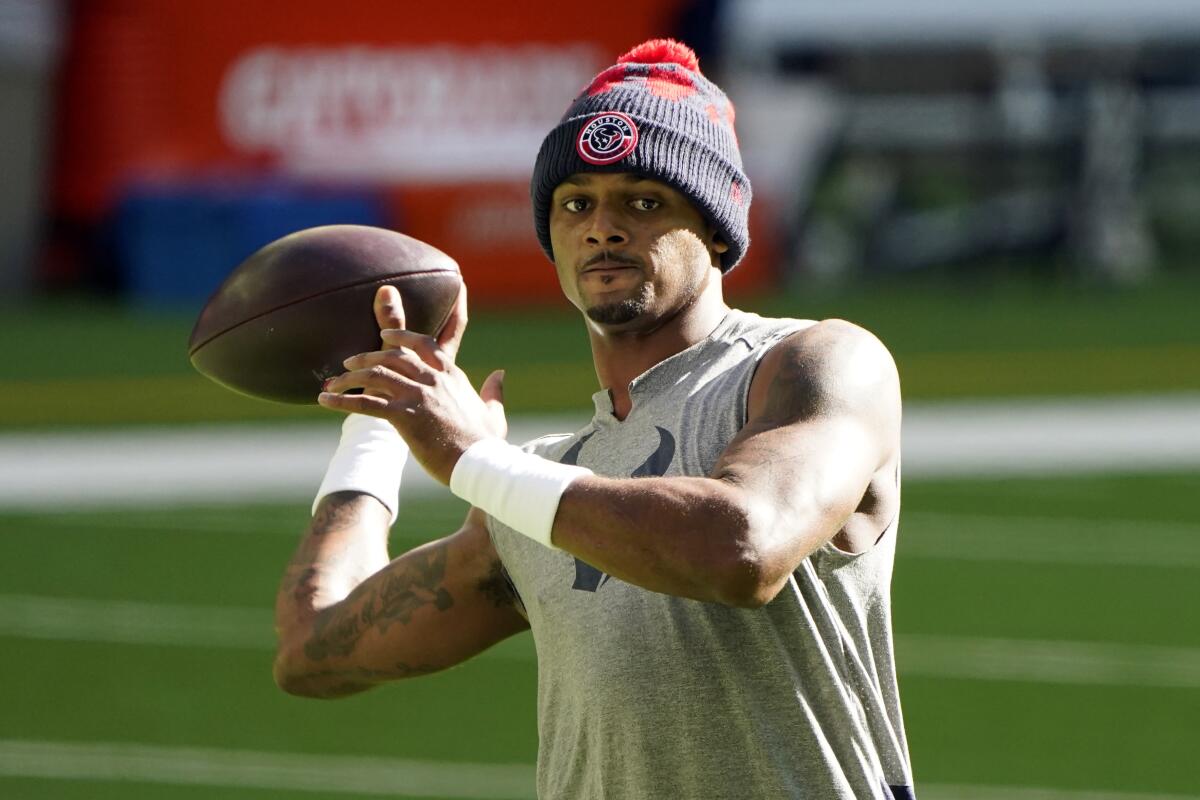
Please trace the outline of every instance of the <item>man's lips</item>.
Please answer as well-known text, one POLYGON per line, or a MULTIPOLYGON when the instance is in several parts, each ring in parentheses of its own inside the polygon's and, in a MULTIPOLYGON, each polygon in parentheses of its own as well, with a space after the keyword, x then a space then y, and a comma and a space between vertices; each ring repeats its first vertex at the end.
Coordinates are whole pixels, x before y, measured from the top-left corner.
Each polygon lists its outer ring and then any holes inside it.
POLYGON ((613 273, 638 269, 635 265, 607 262, 607 263, 587 268, 580 274, 613 273))
POLYGON ((615 271, 627 269, 640 269, 640 265, 631 261, 604 257, 597 259, 593 259, 586 263, 580 274, 599 271, 615 271))

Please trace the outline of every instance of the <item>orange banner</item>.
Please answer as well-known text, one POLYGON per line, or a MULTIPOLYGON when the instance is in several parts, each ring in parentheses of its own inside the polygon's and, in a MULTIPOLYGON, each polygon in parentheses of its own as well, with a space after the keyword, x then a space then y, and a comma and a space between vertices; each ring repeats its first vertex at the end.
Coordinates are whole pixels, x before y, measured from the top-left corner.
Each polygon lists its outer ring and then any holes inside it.
MULTIPOLYGON (((58 209, 72 219, 98 219, 109 212, 136 181, 211 181, 214 176, 282 178, 305 184, 364 187, 387 197, 393 226, 444 249, 459 261, 476 300, 513 300, 558 297, 557 281, 533 234, 527 182, 538 144, 577 92, 619 53, 648 36, 667 35, 681 2, 618 2, 595 6, 538 0, 506 5, 499 14, 494 3, 407 3, 394 0, 359 0, 338 6, 323 0, 94 0, 76 5, 62 85, 55 193, 58 209)), ((735 273, 741 285, 754 284, 761 274, 755 260, 735 273)))

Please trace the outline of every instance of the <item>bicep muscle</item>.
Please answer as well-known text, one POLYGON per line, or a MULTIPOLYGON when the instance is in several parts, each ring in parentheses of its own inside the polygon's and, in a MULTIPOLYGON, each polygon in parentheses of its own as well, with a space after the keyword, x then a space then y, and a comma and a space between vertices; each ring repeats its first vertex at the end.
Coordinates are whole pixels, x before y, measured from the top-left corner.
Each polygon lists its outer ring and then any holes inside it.
POLYGON ((765 358, 751 388, 750 420, 721 456, 712 476, 731 483, 746 493, 761 524, 755 527, 765 536, 763 544, 788 573, 804 557, 836 534, 860 503, 874 475, 897 453, 899 437, 899 389, 891 356, 872 335, 848 323, 829 320, 781 341, 765 358))

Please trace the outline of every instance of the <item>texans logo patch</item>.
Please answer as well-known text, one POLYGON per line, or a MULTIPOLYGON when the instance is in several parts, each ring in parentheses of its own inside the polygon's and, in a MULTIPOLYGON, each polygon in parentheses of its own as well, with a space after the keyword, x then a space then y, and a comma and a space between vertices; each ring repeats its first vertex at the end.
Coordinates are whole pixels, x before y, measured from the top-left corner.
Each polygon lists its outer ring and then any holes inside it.
POLYGON ((577 152, 584 161, 594 165, 603 165, 615 163, 631 154, 637 145, 638 137, 637 127, 631 118, 620 112, 605 112, 593 116, 582 129, 577 140, 577 152))

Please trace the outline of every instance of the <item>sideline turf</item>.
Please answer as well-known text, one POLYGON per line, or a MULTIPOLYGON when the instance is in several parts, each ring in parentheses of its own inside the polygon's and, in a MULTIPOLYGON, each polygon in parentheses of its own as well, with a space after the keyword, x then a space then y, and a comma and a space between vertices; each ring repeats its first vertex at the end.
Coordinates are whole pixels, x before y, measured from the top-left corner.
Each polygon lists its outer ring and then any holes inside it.
MULTIPOLYGON (((284 697, 269 682, 270 649, 224 650, 7 638, 0 676, 6 689, 0 736, 69 741, 107 740, 256 750, 531 763, 536 749, 534 665, 526 659, 483 658, 448 672, 331 703, 284 697)), ((1198 597, 1196 566, 1049 564, 1032 560, 982 561, 927 553, 918 543, 952 541, 968 520, 981 517, 999 531, 1048 518, 1066 526, 1053 529, 1085 548, 1095 537, 1093 525, 1119 525, 1117 532, 1155 548, 1164 526, 1200 527, 1200 514, 1192 500, 1200 489, 1200 473, 971 481, 908 482, 894 590, 898 633, 1200 647, 1200 632, 1191 622, 1198 597)), ((1200 690, 1111 685, 1092 686, 1013 681, 973 681, 906 674, 901 662, 901 687, 919 781, 1185 794, 1196 791, 1191 765, 1194 722, 1200 715, 1200 690)), ((0 584, 3 593, 259 608, 267 619, 277 577, 307 516, 303 507, 251 506, 0 515, 0 584)), ((142 796, 223 800, 294 797, 295 793, 2 779, 0 796, 41 798, 142 796)), ((408 503, 401 514, 403 546, 454 528, 462 517, 461 503, 426 501, 408 503)))
MULTIPOLYGON (((863 324, 881 337, 896 355, 907 399, 1169 391, 1200 388, 1200 328, 1194 324, 1195 302, 1200 296, 1200 276, 1167 273, 1150 286, 1120 291, 1023 281, 910 281, 867 285, 841 296, 800 295, 782 292, 770 296, 737 298, 737 306, 765 313, 815 318, 840 317, 863 324)), ((70 425, 153 424, 239 420, 314 419, 323 411, 245 399, 213 385, 190 370, 185 352, 193 311, 151 313, 92 302, 42 302, 0 315, 0 423, 0 430, 70 425)), ((578 315, 562 307, 529 309, 475 308, 459 361, 477 383, 496 367, 508 369, 507 400, 513 409, 528 413, 584 408, 597 385, 578 315)))

